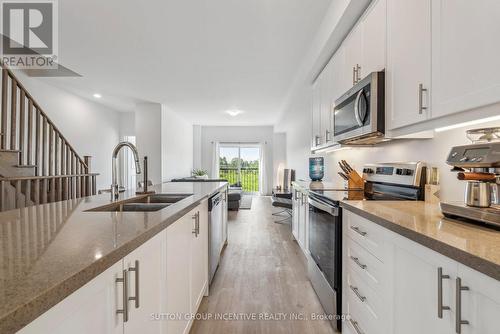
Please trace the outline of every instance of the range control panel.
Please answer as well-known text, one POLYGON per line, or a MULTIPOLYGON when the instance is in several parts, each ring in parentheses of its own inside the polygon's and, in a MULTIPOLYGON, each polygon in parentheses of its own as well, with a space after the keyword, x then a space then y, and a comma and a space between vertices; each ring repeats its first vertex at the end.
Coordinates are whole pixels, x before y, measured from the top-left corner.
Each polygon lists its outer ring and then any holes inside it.
POLYGON ((425 164, 421 162, 408 162, 406 163, 382 163, 365 165, 363 169, 363 177, 366 181, 371 182, 386 183, 402 185, 417 186, 419 185, 422 171, 424 170, 425 164))
POLYGON ((476 144, 452 147, 447 159, 447 164, 452 166, 468 168, 481 167, 500 167, 500 142, 491 143, 476 144))

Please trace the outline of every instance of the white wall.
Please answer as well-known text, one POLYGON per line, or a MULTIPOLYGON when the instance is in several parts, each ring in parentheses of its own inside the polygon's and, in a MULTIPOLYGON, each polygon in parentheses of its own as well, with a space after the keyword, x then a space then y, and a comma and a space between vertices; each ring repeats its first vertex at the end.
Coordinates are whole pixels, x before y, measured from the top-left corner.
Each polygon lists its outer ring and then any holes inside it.
POLYGON ((284 170, 286 163, 286 133, 274 133, 273 140, 273 187, 277 186, 283 180, 278 180, 278 170, 280 167, 284 170))
POLYGON ((169 181, 174 178, 190 176, 193 165, 193 125, 184 119, 178 114, 174 112, 163 104, 162 109, 161 129, 162 135, 162 182, 169 181))
MULTIPOLYGON (((153 103, 141 103, 136 106, 135 115, 135 126, 136 144, 140 157, 142 167, 142 160, 144 156, 148 156, 148 179, 157 184, 162 181, 162 128, 162 108, 161 104, 153 103)), ((138 180, 142 180, 142 176, 138 176, 138 180)))
POLYGON ((210 176, 212 173, 212 162, 214 142, 239 142, 243 143, 248 142, 266 142, 267 153, 265 158, 266 166, 266 174, 268 186, 267 193, 271 192, 273 181, 273 126, 202 126, 201 133, 201 156, 202 168, 208 170, 210 176))
POLYGON ((48 84, 40 79, 28 77, 22 72, 15 70, 15 75, 37 102, 48 116, 60 130, 81 157, 88 155, 92 156, 92 171, 100 174, 97 178, 97 189, 109 188, 111 182, 111 157, 112 151, 119 139, 119 112, 61 89, 48 84))

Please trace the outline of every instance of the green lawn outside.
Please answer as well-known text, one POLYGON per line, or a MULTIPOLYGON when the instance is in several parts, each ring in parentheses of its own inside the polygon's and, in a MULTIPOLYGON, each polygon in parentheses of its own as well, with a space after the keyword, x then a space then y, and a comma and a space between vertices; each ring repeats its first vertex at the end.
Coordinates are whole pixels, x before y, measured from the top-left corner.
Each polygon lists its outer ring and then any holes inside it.
MULTIPOLYGON (((248 192, 259 192, 259 172, 258 168, 241 168, 241 175, 240 177, 242 185, 243 191, 248 192)), ((231 168, 221 167, 219 173, 220 178, 228 180, 229 184, 233 184, 238 182, 238 168, 231 168)))

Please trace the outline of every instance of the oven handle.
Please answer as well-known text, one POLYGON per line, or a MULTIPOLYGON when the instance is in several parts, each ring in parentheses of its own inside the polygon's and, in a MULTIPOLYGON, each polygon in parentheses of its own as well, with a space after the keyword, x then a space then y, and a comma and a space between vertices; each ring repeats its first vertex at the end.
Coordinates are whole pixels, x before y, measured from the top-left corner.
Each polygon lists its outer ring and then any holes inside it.
POLYGON ((357 122, 360 127, 363 126, 363 122, 361 119, 359 115, 359 101, 364 91, 361 89, 357 95, 354 104, 354 109, 355 117, 357 122))
POLYGON ((333 216, 338 216, 339 214, 339 209, 338 207, 334 207, 324 204, 309 197, 308 199, 308 203, 316 208, 326 212, 333 216))

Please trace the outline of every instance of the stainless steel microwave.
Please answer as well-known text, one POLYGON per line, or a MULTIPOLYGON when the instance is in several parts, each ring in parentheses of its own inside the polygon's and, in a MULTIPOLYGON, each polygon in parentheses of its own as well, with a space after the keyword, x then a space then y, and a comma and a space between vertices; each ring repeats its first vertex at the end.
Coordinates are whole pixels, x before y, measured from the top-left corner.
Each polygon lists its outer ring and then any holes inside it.
POLYGON ((335 101, 334 116, 334 141, 343 144, 360 145, 364 145, 374 144, 385 140, 384 136, 385 132, 385 72, 373 72, 359 82, 347 92, 335 101))

